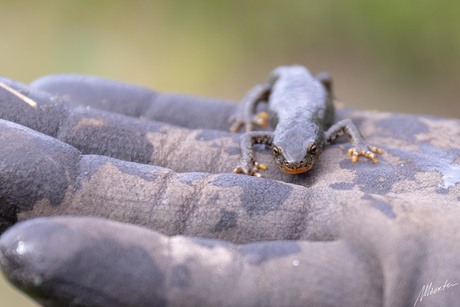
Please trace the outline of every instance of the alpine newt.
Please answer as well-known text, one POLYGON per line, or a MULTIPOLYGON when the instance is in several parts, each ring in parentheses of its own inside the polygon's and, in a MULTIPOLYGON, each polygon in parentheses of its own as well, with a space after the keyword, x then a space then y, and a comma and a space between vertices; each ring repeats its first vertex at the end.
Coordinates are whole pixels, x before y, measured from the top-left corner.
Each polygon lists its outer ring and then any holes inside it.
POLYGON ((310 170, 319 157, 325 144, 329 144, 344 133, 349 137, 352 144, 347 155, 351 157, 353 162, 358 161, 358 157, 362 156, 372 159, 374 163, 379 162, 375 154, 382 154, 382 150, 367 144, 358 129, 351 120, 346 119, 334 124, 334 110, 331 79, 328 73, 321 73, 314 76, 303 66, 296 65, 278 67, 272 73, 267 83, 259 84, 252 88, 243 99, 238 113, 229 119, 232 123, 231 131, 237 132, 245 125, 246 133, 241 136, 241 165, 234 169, 234 173, 241 173, 250 175, 261 176, 258 169, 265 169, 265 165, 255 162, 253 144, 264 144, 271 147, 276 163, 282 171, 291 174, 300 174, 310 170), (253 131, 254 124, 268 125, 268 120, 275 131, 253 131), (256 114, 257 105, 263 101, 268 103, 268 113, 256 114))

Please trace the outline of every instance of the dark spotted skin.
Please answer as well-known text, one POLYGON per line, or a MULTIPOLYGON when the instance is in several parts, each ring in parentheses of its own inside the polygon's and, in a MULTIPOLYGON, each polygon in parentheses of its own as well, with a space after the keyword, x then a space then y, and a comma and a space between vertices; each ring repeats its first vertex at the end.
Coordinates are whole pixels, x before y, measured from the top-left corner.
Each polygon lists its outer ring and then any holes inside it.
POLYGON ((233 171, 237 173, 260 176, 259 169, 265 169, 264 165, 257 163, 254 158, 253 144, 265 144, 272 149, 275 161, 279 168, 284 172, 290 174, 299 174, 309 171, 319 158, 325 144, 331 143, 338 136, 345 132, 354 146, 348 151, 354 163, 360 155, 371 158, 374 162, 378 161, 374 153, 381 153, 382 151, 367 144, 357 128, 350 120, 344 120, 332 126, 334 118, 334 107, 332 101, 332 85, 329 77, 324 72, 316 77, 312 76, 308 70, 301 66, 284 66, 276 69, 271 74, 269 83, 258 85, 251 89, 242 102, 242 107, 239 114, 231 118, 232 124, 231 131, 238 131, 244 124, 247 133, 241 136, 241 165, 233 171), (274 131, 266 132, 250 133, 255 125, 262 120, 255 115, 257 104, 262 101, 268 102, 268 112, 274 131))

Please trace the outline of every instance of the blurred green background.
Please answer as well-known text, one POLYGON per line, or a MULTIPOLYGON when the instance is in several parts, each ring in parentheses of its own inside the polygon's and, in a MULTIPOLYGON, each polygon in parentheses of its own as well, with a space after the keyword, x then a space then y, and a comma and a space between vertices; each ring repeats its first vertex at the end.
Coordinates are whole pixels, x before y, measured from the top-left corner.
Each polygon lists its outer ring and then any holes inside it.
MULTIPOLYGON (((251 86, 265 80, 272 69, 279 65, 298 63, 309 67, 313 72, 328 71, 334 76, 335 95, 348 106, 383 111, 420 113, 460 118, 460 104, 458 100, 460 69, 460 2, 453 1, 401 0, 372 1, 364 0, 323 1, 279 0, 252 1, 244 0, 225 1, 211 0, 183 1, 173 0, 143 1, 100 0, 96 1, 82 0, 0 1, 0 75, 27 83, 43 75, 66 72, 92 74, 146 86, 162 91, 172 91, 239 100, 251 86)), ((29 306, 6 286, 0 285, 1 306, 29 306)))
POLYGON ((385 1, 351 0, 294 1, 284 0, 247 1, 243 0, 229 1, 208 0, 186 1, 170 0, 152 1, 90 0, 70 1, 0 1, 1 75, 27 83, 45 74, 68 72, 92 74, 146 86, 162 91, 174 91, 239 100, 252 85, 265 80, 272 69, 278 65, 297 63, 307 66, 315 73, 324 70, 331 72, 334 78, 336 96, 348 106, 367 109, 401 112, 422 113, 460 118, 460 104, 458 100, 460 66, 460 3, 455 1, 411 1, 389 0, 385 1))

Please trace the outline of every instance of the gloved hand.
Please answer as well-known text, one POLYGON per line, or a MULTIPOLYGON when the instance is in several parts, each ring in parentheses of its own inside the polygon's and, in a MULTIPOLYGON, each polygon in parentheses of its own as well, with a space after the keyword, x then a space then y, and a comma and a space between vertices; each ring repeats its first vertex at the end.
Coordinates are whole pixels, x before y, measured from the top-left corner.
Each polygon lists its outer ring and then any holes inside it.
MULTIPOLYGON (((46 305, 86 304, 95 306, 158 305, 172 304, 204 306, 208 305, 277 306, 333 305, 348 306, 371 305, 402 306, 426 303, 452 306, 458 299, 460 293, 454 284, 460 281, 460 276, 457 244, 460 232, 456 222, 459 216, 458 153, 450 148, 460 148, 458 121, 414 116, 351 111, 341 111, 359 121, 370 141, 383 145, 386 153, 377 165, 370 163, 353 164, 345 158, 340 144, 327 148, 312 171, 300 176, 289 176, 279 173, 268 152, 257 152, 258 158, 270 167, 262 179, 229 173, 239 158, 238 135, 216 130, 178 128, 170 124, 149 122, 101 111, 86 110, 30 87, 8 83, 21 88, 38 103, 35 109, 17 97, 0 90, 0 118, 16 122, 42 132, 37 132, 4 120, 0 121, 0 207, 1 227, 5 229, 18 221, 40 216, 71 215, 95 216, 146 227, 155 231, 98 219, 73 217, 30 220, 11 228, 0 240, 2 271, 19 287, 46 305)), ((82 93, 87 83, 74 81, 76 93, 82 93)), ((202 109, 202 113, 212 116, 212 109, 202 109)), ((120 86, 105 80, 107 86, 120 86)), ((127 86, 123 91, 138 90, 127 86)), ((97 89, 99 80, 92 83, 97 89)))

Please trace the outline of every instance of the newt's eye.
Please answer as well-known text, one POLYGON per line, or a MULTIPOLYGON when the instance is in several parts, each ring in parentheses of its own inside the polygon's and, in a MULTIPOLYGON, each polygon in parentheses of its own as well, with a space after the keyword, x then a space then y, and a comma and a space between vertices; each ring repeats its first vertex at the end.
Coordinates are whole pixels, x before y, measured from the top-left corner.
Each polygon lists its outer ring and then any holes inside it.
POLYGON ((274 146, 272 150, 273 150, 273 154, 277 156, 278 155, 280 154, 280 149, 278 147, 274 146))
POLYGON ((317 149, 317 145, 314 143, 309 147, 308 152, 309 153, 314 155, 315 153, 316 155, 317 149))

